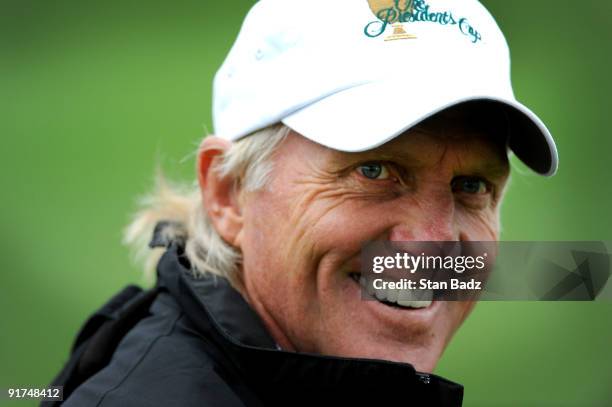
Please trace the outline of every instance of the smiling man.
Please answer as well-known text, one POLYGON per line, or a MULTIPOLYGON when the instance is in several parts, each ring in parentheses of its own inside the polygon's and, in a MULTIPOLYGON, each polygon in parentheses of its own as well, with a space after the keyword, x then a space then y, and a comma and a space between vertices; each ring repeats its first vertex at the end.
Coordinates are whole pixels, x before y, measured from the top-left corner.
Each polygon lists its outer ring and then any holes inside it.
POLYGON ((409 405, 461 405, 463 387, 431 373, 452 337, 474 306, 474 301, 413 301, 377 295, 378 301, 362 300, 360 253, 364 242, 497 241, 500 229, 500 208, 510 173, 508 154, 513 153, 536 172, 549 177, 557 168, 555 144, 542 122, 512 95, 508 45, 490 14, 475 0, 388 1, 326 0, 262 0, 252 8, 230 53, 214 79, 214 135, 204 138, 198 151, 198 189, 182 194, 163 184, 127 230, 127 240, 137 245, 150 239, 151 259, 158 259, 156 288, 144 293, 132 288, 116 297, 91 320, 78 338, 73 359, 56 382, 66 385, 67 405, 289 405, 320 402, 365 403, 402 398, 409 405))
MULTIPOLYGON (((463 107, 438 115, 382 146, 360 153, 345 153, 321 146, 294 132, 289 132, 271 159, 274 169, 266 186, 255 191, 235 195, 231 186, 236 180, 229 178, 223 183, 205 167, 201 167, 203 196, 213 224, 223 238, 242 253, 241 287, 246 299, 259 314, 271 334, 282 349, 342 356, 375 358, 410 363, 420 370, 432 371, 446 344, 472 307, 470 302, 435 302, 422 309, 412 307, 392 308, 379 302, 361 300, 358 278, 350 278, 359 272, 359 254, 363 242, 376 240, 407 241, 489 241, 498 239, 500 203, 509 170, 504 137, 476 124, 475 119, 489 109, 481 106, 463 107)), ((201 156, 206 157, 230 148, 228 143, 214 138, 204 140, 201 156)))

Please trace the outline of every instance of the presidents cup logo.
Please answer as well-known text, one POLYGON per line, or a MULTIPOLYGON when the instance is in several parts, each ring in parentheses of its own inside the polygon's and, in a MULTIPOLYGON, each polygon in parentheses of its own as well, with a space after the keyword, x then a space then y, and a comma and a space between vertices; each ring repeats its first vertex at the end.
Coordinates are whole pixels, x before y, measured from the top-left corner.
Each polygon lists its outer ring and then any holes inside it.
POLYGON ((368 32, 368 26, 372 26, 372 23, 368 24, 364 30, 365 34, 371 37, 377 36, 384 32, 388 24, 392 24, 393 29, 393 33, 385 38, 385 41, 403 39, 413 39, 417 37, 415 35, 409 34, 405 31, 402 22, 401 17, 406 14, 410 14, 414 11, 413 6, 413 0, 368 0, 370 8, 374 14, 381 22, 380 30, 372 36, 368 32))
POLYGON ((444 26, 457 26, 460 32, 471 40, 471 42, 476 43, 482 39, 481 34, 470 23, 467 17, 456 18, 450 10, 440 11, 432 10, 428 4, 423 0, 367 0, 369 5, 377 20, 368 23, 364 28, 364 34, 369 37, 373 38, 382 35, 390 24, 393 28, 393 33, 386 37, 384 41, 404 39, 415 39, 415 35, 407 33, 404 27, 405 23, 427 22, 434 23, 444 26))

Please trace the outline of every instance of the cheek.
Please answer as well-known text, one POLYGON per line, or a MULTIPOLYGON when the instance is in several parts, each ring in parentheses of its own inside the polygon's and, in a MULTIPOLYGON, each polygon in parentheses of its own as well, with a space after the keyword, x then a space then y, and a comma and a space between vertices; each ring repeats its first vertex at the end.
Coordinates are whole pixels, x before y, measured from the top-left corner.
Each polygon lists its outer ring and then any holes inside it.
POLYGON ((384 227, 381 223, 376 206, 349 200, 334 204, 328 204, 324 202, 314 203, 304 215, 303 220, 300 224, 300 228, 304 228, 305 239, 312 242, 319 253, 335 251, 353 255, 359 251, 363 242, 374 239, 382 234, 384 227))
POLYGON ((463 239, 471 241, 489 241, 498 240, 499 236, 499 213, 495 210, 480 211, 476 213, 463 211, 458 211, 456 218, 457 225, 463 239))
POLYGON ((256 297, 260 302, 264 302, 271 308, 283 310, 282 304, 269 304, 273 302, 281 302, 286 301, 277 295, 271 295, 275 292, 280 293, 288 292, 288 272, 293 268, 286 262, 292 258, 285 245, 288 237, 283 229, 286 225, 283 209, 277 200, 271 200, 266 194, 250 193, 245 200, 242 208, 243 226, 240 249, 242 256, 241 270, 248 294, 251 298, 256 297))
POLYGON ((283 222, 281 226, 282 234, 286 237, 283 244, 287 251, 295 253, 317 263, 325 256, 331 256, 338 259, 357 255, 363 242, 381 237, 385 227, 381 222, 382 204, 373 200, 364 199, 353 192, 340 187, 331 188, 326 187, 314 187, 307 191, 294 192, 292 199, 285 199, 283 205, 283 222))

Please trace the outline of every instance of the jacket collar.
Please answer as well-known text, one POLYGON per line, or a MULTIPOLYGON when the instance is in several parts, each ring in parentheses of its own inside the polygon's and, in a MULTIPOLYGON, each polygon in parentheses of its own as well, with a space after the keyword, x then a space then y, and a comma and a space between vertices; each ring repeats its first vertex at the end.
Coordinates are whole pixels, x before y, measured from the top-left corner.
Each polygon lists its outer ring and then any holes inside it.
POLYGON ((266 388, 275 393, 280 389, 303 389, 304 387, 318 391, 329 389, 340 392, 344 389, 369 389, 397 391, 395 386, 411 389, 413 397, 419 395, 431 405, 460 405, 463 395, 463 386, 435 375, 416 372, 413 365, 380 360, 347 358, 291 352, 279 350, 258 316, 243 298, 229 283, 225 278, 208 274, 202 277, 195 277, 180 242, 170 242, 158 265, 158 285, 166 289, 178 303, 197 330, 217 347, 233 364, 238 374, 254 384, 256 388, 266 388))

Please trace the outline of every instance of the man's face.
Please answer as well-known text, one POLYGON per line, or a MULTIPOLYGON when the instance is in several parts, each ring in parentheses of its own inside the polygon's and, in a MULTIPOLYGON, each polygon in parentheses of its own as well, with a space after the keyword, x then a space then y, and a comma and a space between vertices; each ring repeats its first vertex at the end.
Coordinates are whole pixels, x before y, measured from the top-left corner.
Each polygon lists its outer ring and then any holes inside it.
POLYGON ((411 131, 378 148, 362 153, 344 153, 329 149, 292 132, 281 145, 273 158, 274 169, 267 188, 244 195, 242 208, 243 224, 239 241, 243 255, 243 281, 247 297, 281 347, 291 350, 341 356, 383 359, 411 363, 419 370, 431 372, 453 334, 472 309, 474 303, 434 301, 429 307, 418 309, 392 307, 377 301, 361 300, 361 286, 349 275, 360 271, 359 258, 363 242, 377 240, 406 241, 489 241, 498 239, 500 202, 509 171, 505 141, 470 127, 460 117, 440 116, 420 128, 411 131))

